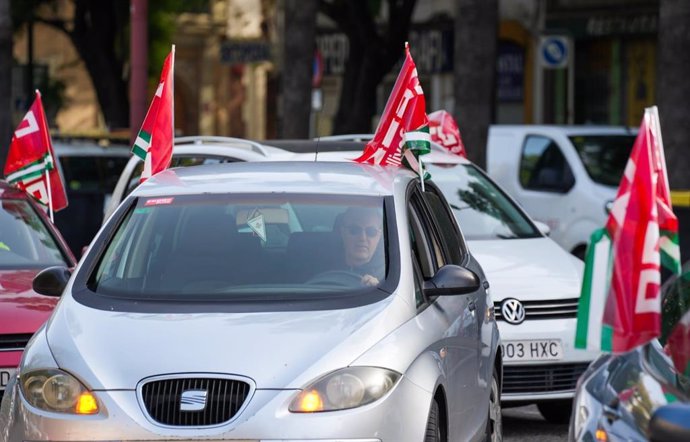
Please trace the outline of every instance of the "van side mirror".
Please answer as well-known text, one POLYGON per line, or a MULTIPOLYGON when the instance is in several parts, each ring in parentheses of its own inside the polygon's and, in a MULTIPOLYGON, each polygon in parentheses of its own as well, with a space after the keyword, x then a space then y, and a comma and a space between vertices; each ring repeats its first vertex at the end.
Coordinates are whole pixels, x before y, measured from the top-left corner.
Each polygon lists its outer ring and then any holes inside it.
POLYGON ((53 266, 45 269, 38 273, 34 278, 32 282, 32 287, 35 292, 42 295, 58 297, 61 296, 69 280, 71 273, 68 268, 59 266, 53 266))
POLYGON ((470 293, 479 289, 479 279, 475 273, 463 267, 452 264, 447 264, 440 268, 432 278, 424 283, 424 292, 429 296, 433 296, 454 295, 470 293))
POLYGON ((690 404, 673 403, 658 408, 651 417, 649 424, 649 433, 651 442, 686 441, 690 440, 690 404))

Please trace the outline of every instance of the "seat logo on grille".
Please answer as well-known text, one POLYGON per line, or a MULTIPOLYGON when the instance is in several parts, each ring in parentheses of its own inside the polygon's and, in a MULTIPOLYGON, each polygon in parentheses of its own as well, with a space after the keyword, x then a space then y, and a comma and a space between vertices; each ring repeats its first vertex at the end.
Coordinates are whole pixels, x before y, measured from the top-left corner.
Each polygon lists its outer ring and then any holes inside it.
POLYGON ((204 409, 206 405, 207 399, 207 390, 188 390, 183 392, 182 391, 180 402, 180 411, 199 411, 204 409))
POLYGON ((526 313, 524 308, 522 304, 518 299, 510 298, 503 301, 501 307, 501 312, 506 321, 512 324, 519 324, 524 321, 526 313))

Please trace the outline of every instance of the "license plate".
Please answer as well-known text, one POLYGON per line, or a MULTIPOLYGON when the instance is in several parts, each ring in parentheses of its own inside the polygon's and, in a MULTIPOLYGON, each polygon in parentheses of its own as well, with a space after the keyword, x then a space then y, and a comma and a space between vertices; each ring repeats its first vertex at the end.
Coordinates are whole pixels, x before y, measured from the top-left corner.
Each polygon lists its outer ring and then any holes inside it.
POLYGON ((17 369, 11 368, 0 368, 0 391, 4 391, 6 388, 10 380, 11 379, 15 376, 16 370, 17 369))
POLYGON ((502 343, 503 357, 503 361, 551 361, 563 359, 563 348, 560 340, 552 339, 554 340, 532 340, 506 341, 502 343))

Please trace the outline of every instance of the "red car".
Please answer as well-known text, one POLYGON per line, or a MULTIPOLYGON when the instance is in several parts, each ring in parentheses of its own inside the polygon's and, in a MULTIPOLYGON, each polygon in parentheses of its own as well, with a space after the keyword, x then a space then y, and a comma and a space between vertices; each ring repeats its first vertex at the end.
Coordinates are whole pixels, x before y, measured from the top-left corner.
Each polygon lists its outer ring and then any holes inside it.
POLYGON ((5 181, 0 181, 0 400, 10 378, 14 375, 15 369, 19 364, 23 349, 32 335, 49 317, 59 298, 39 295, 32 290, 32 278, 42 269, 52 266, 74 267, 76 263, 74 256, 58 231, 50 221, 41 207, 27 193, 9 186, 5 181))

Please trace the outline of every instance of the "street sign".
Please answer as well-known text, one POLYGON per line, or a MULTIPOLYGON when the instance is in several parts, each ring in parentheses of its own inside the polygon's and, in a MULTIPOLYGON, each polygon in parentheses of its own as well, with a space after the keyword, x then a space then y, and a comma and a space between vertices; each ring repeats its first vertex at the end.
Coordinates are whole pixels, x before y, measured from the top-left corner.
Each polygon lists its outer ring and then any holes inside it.
POLYGON ((564 36, 543 36, 540 38, 539 55, 540 63, 542 67, 552 69, 563 68, 568 66, 570 47, 570 42, 568 37, 564 36))
POLYGON ((270 44, 265 41, 252 41, 230 40, 222 42, 220 50, 220 58, 222 63, 233 64, 241 64, 267 61, 271 60, 270 44))

